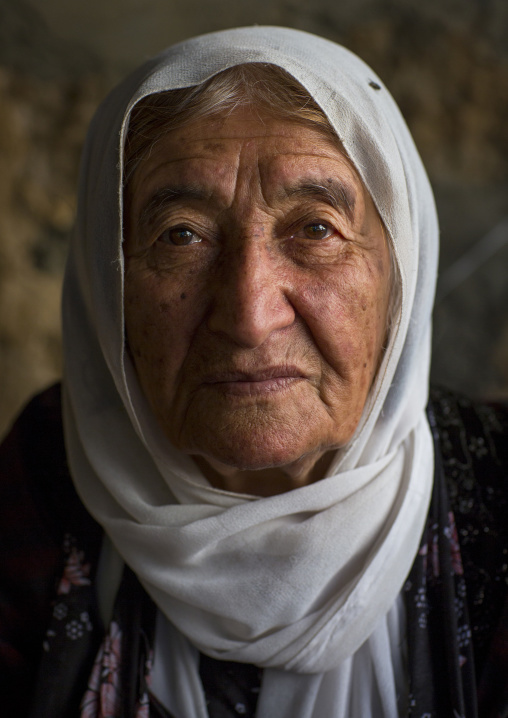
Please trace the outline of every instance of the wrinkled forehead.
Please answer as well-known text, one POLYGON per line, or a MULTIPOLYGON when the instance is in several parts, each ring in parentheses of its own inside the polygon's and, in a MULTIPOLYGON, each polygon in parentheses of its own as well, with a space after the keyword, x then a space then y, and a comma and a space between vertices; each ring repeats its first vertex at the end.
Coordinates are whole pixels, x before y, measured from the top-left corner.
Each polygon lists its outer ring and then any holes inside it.
POLYGON ((125 142, 131 110, 142 98, 166 91, 199 85, 229 68, 248 63, 266 63, 280 67, 299 82, 322 110, 359 175, 379 214, 392 247, 402 285, 415 283, 419 252, 417 236, 421 219, 419 207, 433 204, 430 188, 419 157, 406 125, 391 95, 378 77, 362 60, 346 49, 331 42, 302 32, 280 28, 243 28, 195 38, 170 48, 135 73, 121 91, 127 99, 121 130, 121 148, 125 142))
POLYGON ((172 190, 200 193, 212 196, 217 189, 226 190, 226 174, 231 181, 236 175, 238 161, 245 163, 249 153, 251 167, 256 166, 256 176, 270 196, 282 192, 287 194, 298 180, 300 185, 328 188, 333 206, 344 208, 349 219, 356 218, 360 223, 364 205, 373 203, 358 171, 324 112, 300 83, 284 69, 267 63, 244 63, 222 71, 201 85, 159 93, 142 98, 132 111, 125 148, 124 185, 125 219, 133 208, 137 213, 146 193, 172 190), (163 181, 168 185, 163 189, 159 186, 163 181), (285 176, 290 170, 291 180, 285 176))
MULTIPOLYGON (((124 161, 123 184, 126 201, 131 199, 141 175, 145 176, 162 163, 177 162, 187 158, 196 162, 212 158, 226 165, 225 149, 236 150, 242 154, 249 151, 255 154, 261 166, 266 165, 268 159, 275 161, 282 151, 281 146, 291 143, 291 157, 306 156, 309 168, 320 158, 339 159, 358 184, 365 188, 359 172, 351 160, 338 136, 320 109, 315 107, 303 117, 298 105, 299 96, 293 100, 295 106, 279 107, 270 96, 273 86, 266 87, 262 97, 251 98, 242 91, 243 77, 235 88, 239 95, 238 104, 232 108, 228 103, 227 89, 222 88, 219 94, 214 90, 201 99, 199 110, 185 111, 185 101, 172 102, 171 91, 156 99, 165 103, 164 107, 153 105, 149 96, 136 106, 132 116, 123 155, 124 161)), ((277 90, 290 93, 279 82, 277 90)))
POLYGON ((142 98, 156 93, 198 85, 229 68, 248 63, 267 63, 282 68, 296 79, 314 99, 328 119, 372 198, 390 236, 408 235, 409 220, 405 178, 397 143, 398 110, 382 82, 364 62, 346 49, 324 39, 302 32, 280 28, 262 28, 244 28, 207 35, 187 41, 171 48, 157 59, 145 74, 127 109, 123 130, 124 142, 131 110, 142 98))
POLYGON ((262 205, 281 208, 297 197, 302 201, 318 198, 335 209, 355 225, 361 225, 367 207, 371 210, 373 203, 356 170, 336 140, 320 130, 320 126, 308 126, 291 119, 281 119, 267 113, 258 114, 252 106, 242 106, 231 112, 224 112, 210 119, 207 115, 166 132, 163 124, 152 128, 155 145, 146 149, 144 155, 135 168, 124 191, 126 231, 132 228, 132 217, 144 216, 145 211, 157 212, 163 207, 183 201, 224 209, 242 197, 243 212, 249 212, 262 205))

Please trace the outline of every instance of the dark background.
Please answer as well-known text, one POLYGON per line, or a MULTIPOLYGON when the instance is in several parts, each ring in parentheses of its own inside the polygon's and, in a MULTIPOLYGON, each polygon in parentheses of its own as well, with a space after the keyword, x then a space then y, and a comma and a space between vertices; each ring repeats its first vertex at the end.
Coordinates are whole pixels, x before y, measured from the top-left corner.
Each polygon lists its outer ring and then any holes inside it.
POLYGON ((501 0, 166 0, 0 0, 0 433, 30 394, 59 377, 61 370, 59 315, 60 286, 68 236, 73 223, 78 162, 86 128, 97 104, 122 75, 165 46, 194 34, 254 23, 289 26, 313 32, 342 43, 365 59, 387 83, 407 120, 434 186, 441 223, 441 265, 434 325, 433 380, 477 397, 508 397, 508 2, 501 0))

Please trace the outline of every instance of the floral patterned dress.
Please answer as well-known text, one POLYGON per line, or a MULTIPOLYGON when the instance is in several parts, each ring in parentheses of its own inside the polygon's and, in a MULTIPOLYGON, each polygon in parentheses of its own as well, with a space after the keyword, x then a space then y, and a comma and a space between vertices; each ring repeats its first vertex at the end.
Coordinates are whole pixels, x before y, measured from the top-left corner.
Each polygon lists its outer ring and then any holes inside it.
MULTIPOLYGON (((0 523, 0 580, 0 694, 3 699, 1 716, 12 718, 172 718, 150 692, 156 608, 129 568, 125 569, 109 627, 101 625, 93 584, 103 532, 87 513, 75 493, 67 471, 61 433, 58 386, 34 400, 21 417, 0 452, 0 503, 3 519, 0 523), (33 446, 42 425, 47 435, 33 446)), ((407 615, 408 666, 410 690, 407 718, 507 718, 508 712, 508 407, 476 404, 448 392, 433 391, 428 413, 436 448, 435 484, 429 514, 420 549, 404 587, 407 615)), ((254 717, 263 672, 255 666, 217 661, 201 655, 200 672, 210 718, 254 717)))

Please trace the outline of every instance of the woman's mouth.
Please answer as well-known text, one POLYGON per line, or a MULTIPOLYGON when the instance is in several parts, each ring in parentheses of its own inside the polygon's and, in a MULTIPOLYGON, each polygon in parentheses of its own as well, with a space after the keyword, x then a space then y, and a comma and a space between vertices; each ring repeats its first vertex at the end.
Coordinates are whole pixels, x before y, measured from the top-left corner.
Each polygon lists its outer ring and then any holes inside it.
POLYGON ((253 396, 267 394, 283 390, 306 378, 301 370, 292 366, 275 366, 259 370, 246 372, 242 371, 228 371, 215 373, 206 377, 205 382, 223 393, 241 396, 253 396))

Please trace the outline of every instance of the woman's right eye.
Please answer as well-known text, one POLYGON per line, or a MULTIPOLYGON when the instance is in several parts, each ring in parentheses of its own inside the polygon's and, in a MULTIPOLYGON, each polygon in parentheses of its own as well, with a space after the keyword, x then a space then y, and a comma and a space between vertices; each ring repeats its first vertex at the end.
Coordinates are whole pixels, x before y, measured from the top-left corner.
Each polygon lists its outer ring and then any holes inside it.
POLYGON ((165 230, 157 239, 167 244, 171 244, 175 246, 186 246, 191 244, 198 243, 202 241, 200 237, 187 227, 176 227, 165 230))

